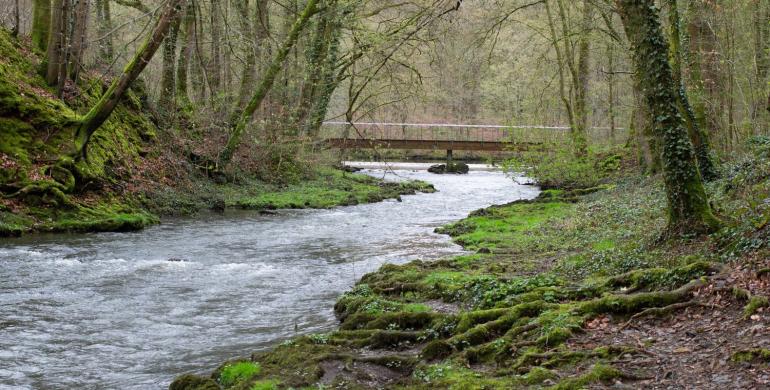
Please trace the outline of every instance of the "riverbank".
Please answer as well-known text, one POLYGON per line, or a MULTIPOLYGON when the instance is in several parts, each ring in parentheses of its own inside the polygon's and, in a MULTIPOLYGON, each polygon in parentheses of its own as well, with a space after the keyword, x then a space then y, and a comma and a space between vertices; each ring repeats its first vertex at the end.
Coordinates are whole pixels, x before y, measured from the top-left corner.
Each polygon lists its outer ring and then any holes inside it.
POLYGON ((329 167, 319 169, 300 182, 284 185, 278 185, 252 179, 236 183, 217 184, 207 180, 190 182, 184 185, 166 186, 148 193, 138 193, 122 197, 72 198, 70 207, 64 208, 50 207, 38 207, 10 202, 0 208, 0 236, 15 236, 35 232, 84 232, 137 230, 159 222, 161 216, 183 216, 206 210, 223 211, 227 209, 267 210, 316 208, 321 209, 381 201, 387 199, 399 199, 403 195, 410 195, 419 192, 428 193, 436 191, 431 184, 420 181, 387 182, 367 175, 350 173, 329 167))
POLYGON ((730 226, 712 235, 661 241, 659 237, 665 225, 665 201, 660 178, 641 178, 630 173, 598 191, 546 191, 537 199, 478 210, 465 219, 440 230, 474 253, 446 260, 383 266, 379 271, 364 276, 352 290, 340 297, 335 307, 341 326, 336 332, 299 337, 245 359, 228 361, 208 377, 180 376, 170 389, 236 388, 241 389, 302 388, 543 388, 574 389, 603 384, 632 388, 660 386, 711 388, 728 386, 738 388, 765 387, 770 379, 767 374, 770 318, 765 310, 770 294, 770 252, 768 159, 765 151, 725 167, 723 178, 707 186, 717 209, 730 226))
POLYGON ((103 127, 95 133, 85 160, 73 160, 70 156, 78 117, 96 101, 107 84, 100 74, 83 72, 77 85, 67 85, 66 93, 59 98, 40 75, 41 57, 28 42, 16 39, 5 29, 0 29, 0 237, 39 232, 80 232, 137 230, 159 222, 161 217, 192 214, 200 210, 234 208, 263 210, 290 208, 323 208, 393 199, 405 194, 434 191, 431 186, 423 182, 388 183, 368 176, 351 174, 332 168, 332 160, 323 155, 302 156, 302 145, 278 145, 290 151, 272 150, 267 153, 255 145, 250 152, 259 157, 236 156, 235 168, 222 172, 206 168, 217 153, 205 147, 200 130, 190 129, 160 128, 156 107, 150 106, 141 81, 135 84, 103 127))

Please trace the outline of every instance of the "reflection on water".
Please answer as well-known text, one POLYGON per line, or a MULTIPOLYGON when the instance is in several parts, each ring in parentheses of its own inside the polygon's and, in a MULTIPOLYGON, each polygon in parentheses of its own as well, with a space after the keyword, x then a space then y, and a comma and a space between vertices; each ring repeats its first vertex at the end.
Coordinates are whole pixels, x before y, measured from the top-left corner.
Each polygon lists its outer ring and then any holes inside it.
POLYGON ((536 196, 536 188, 518 185, 499 172, 475 171, 463 176, 441 176, 401 169, 393 171, 367 170, 370 175, 431 181, 440 192, 403 197, 403 202, 394 201, 324 210, 287 211, 267 216, 245 211, 172 220, 139 232, 72 235, 43 235, 0 241, 0 388, 111 388, 132 389, 165 388, 174 376, 189 371, 209 371, 226 359, 244 355, 295 335, 295 326, 299 333, 329 331, 337 325, 332 310, 334 299, 363 275, 386 263, 403 263, 417 258, 434 259, 463 252, 446 237, 432 232, 435 227, 463 217, 476 208, 536 196))

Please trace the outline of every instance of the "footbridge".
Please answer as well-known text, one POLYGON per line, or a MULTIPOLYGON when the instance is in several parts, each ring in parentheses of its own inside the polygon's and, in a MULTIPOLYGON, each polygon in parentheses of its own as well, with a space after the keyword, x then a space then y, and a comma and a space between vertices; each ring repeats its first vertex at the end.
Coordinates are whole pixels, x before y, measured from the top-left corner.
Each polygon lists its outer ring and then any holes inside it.
MULTIPOLYGON (((405 149, 446 150, 449 157, 453 150, 482 151, 521 151, 540 144, 568 139, 569 127, 563 126, 520 126, 469 124, 361 122, 325 121, 319 135, 329 147, 344 149, 377 149, 405 149)), ((608 128, 596 127, 589 130, 589 138, 598 138, 606 140, 616 133, 608 128)))

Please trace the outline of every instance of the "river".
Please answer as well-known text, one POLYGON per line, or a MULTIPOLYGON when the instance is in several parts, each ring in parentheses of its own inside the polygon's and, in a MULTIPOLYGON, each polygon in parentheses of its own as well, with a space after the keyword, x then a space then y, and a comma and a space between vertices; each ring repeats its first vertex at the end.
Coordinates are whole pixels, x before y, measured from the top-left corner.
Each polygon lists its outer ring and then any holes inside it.
POLYGON ((242 210, 167 221, 139 232, 119 233, 36 235, 0 241, 0 388, 41 389, 165 389, 175 375, 187 372, 209 372, 224 360, 245 355, 301 333, 330 331, 337 325, 332 309, 335 299, 363 275, 386 263, 403 263, 415 259, 435 259, 464 252, 446 236, 433 233, 433 228, 464 217, 472 210, 518 199, 535 197, 537 188, 517 184, 500 172, 474 168, 468 175, 435 175, 410 169, 426 167, 394 165, 395 170, 367 169, 365 173, 394 180, 419 179, 433 183, 439 193, 404 196, 402 202, 393 201, 323 210, 286 210, 270 216, 242 210))

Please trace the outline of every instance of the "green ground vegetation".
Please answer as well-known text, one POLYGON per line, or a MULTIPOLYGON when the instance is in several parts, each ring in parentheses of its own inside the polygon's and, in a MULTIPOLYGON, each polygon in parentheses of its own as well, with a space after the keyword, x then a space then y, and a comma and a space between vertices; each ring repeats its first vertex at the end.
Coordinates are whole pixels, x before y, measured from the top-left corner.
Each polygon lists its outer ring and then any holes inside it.
MULTIPOLYGON (((690 301, 692 291, 736 261, 770 255, 770 233, 767 228, 770 212, 765 201, 770 195, 766 146, 740 161, 723 168, 725 175, 707 186, 719 213, 733 223, 711 236, 660 240, 666 221, 666 203, 659 177, 643 178, 633 174, 619 175, 601 187, 578 191, 546 190, 537 199, 480 209, 465 219, 439 229, 474 253, 432 262, 416 261, 401 265, 387 265, 365 276, 336 302, 335 309, 341 324, 337 331, 294 338, 269 351, 254 354, 250 359, 263 369, 238 385, 241 389, 265 380, 278 381, 278 388, 309 388, 480 389, 535 388, 578 389, 604 382, 637 378, 640 373, 620 371, 612 362, 622 357, 641 355, 637 345, 600 345, 590 349, 571 348, 569 340, 582 332, 588 322, 600 316, 612 316, 615 321, 625 321, 638 314, 662 315, 672 311, 672 305, 690 301)), ((765 359, 764 351, 748 351, 733 358, 737 361, 765 359)), ((747 297, 747 312, 766 304, 766 299, 747 297)))

